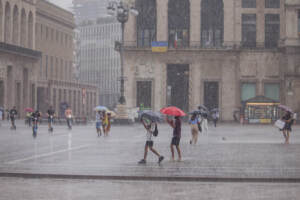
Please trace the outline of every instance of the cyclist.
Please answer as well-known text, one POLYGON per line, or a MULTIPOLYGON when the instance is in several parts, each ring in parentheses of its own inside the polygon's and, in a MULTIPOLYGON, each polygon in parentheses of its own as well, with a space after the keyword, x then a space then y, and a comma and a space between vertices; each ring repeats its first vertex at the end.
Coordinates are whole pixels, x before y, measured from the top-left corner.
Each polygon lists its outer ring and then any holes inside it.
POLYGON ((72 127, 72 123, 71 125, 72 119, 72 109, 71 111, 70 107, 67 107, 66 111, 65 109, 65 115, 68 127, 70 130, 72 127))
POLYGON ((35 138, 37 136, 38 122, 41 115, 39 111, 37 110, 31 114, 31 118, 33 130, 33 137, 35 138))
POLYGON ((52 125, 55 113, 55 111, 52 107, 51 105, 50 107, 47 111, 48 121, 48 130, 52 132, 53 130, 53 129, 52 125))
POLYGON ((18 113, 15 106, 9 111, 9 115, 11 120, 11 126, 12 124, 11 129, 16 129, 15 120, 15 118, 18 113))

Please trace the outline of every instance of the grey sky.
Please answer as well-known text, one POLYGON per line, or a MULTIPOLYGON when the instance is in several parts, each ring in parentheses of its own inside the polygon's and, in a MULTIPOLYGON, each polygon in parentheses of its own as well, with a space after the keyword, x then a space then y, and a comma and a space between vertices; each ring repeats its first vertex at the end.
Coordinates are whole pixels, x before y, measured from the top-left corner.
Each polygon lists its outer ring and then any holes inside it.
POLYGON ((70 8, 72 5, 72 0, 48 0, 51 2, 65 9, 70 10, 70 8))

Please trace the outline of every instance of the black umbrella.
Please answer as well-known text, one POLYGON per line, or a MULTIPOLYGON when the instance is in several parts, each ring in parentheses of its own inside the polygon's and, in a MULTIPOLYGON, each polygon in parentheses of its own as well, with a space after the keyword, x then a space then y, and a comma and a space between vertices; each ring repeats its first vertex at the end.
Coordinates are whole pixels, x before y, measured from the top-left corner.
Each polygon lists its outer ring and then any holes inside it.
POLYGON ((210 111, 212 112, 219 112, 219 108, 215 108, 210 111))
POLYGON ((196 111, 189 112, 189 114, 194 115, 201 115, 202 112, 199 110, 194 110, 196 111))
POLYGON ((140 119, 146 118, 147 119, 151 120, 153 122, 161 122, 163 119, 160 113, 149 110, 145 110, 140 112, 139 113, 140 119))
POLYGON ((206 106, 202 105, 201 104, 198 108, 199 110, 203 109, 202 110, 208 111, 208 108, 206 106))

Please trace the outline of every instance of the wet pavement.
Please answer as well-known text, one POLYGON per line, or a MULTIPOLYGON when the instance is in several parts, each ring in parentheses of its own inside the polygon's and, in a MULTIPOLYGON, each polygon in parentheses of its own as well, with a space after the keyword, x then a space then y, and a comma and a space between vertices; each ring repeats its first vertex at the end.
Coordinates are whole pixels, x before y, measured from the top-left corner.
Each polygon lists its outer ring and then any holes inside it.
POLYGON ((48 133, 46 125, 40 125, 37 138, 33 139, 31 129, 25 126, 22 122, 18 122, 16 131, 9 130, 8 124, 4 123, 0 129, 0 174, 3 176, 10 173, 15 173, 49 175, 58 175, 71 176, 79 175, 97 179, 113 177, 122 180, 122 176, 127 180, 152 180, 153 176, 157 180, 171 180, 176 181, 176 177, 181 181, 214 180, 222 177, 225 181, 234 178, 238 180, 248 179, 277 180, 287 182, 300 182, 300 126, 294 126, 290 145, 283 144, 283 138, 280 132, 273 126, 261 125, 249 125, 243 126, 236 124, 221 124, 218 128, 210 127, 208 134, 200 134, 198 145, 189 145, 190 131, 188 124, 183 127, 181 143, 183 162, 171 162, 169 146, 172 133, 171 128, 165 124, 159 125, 159 136, 155 139, 154 146, 165 158, 161 165, 157 165, 157 158, 154 154, 149 153, 146 165, 138 165, 137 162, 142 158, 145 139, 145 129, 139 124, 128 126, 113 126, 110 135, 106 137, 97 137, 94 125, 80 126, 74 126, 70 132, 66 126, 54 126, 54 134, 48 133))
POLYGON ((80 200, 84 199, 93 200, 108 200, 124 199, 135 200, 200 200, 215 200, 219 199, 224 200, 276 200, 298 200, 300 195, 300 183, 230 183, 208 182, 184 182, 146 181, 123 181, 117 180, 113 181, 107 180, 83 180, 61 179, 34 179, 12 178, 0 178, 0 200, 7 200, 80 200))

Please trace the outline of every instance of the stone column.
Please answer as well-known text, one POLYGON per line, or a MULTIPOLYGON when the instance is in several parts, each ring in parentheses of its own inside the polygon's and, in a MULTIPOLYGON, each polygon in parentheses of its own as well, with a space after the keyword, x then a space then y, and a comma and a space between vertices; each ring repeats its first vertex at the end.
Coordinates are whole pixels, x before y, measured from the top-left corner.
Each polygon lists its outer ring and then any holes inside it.
POLYGON ((258 0, 257 3, 257 9, 258 11, 256 17, 257 36, 257 47, 264 47, 265 35, 265 12, 264 14, 265 1, 260 1, 258 0))
POLYGON ((222 77, 220 85, 221 91, 221 119, 225 121, 231 121, 232 119, 232 115, 233 111, 237 105, 235 101, 236 98, 233 98, 236 96, 235 93, 238 89, 238 85, 236 82, 236 67, 234 62, 228 59, 229 60, 224 60, 222 66, 222 77))
POLYGON ((233 46, 236 35, 235 30, 235 0, 225 0, 223 1, 224 3, 224 46, 233 46))
POLYGON ((199 46, 200 45, 201 33, 201 4, 199 0, 190 0, 190 39, 191 43, 189 44, 193 45, 193 42, 199 42, 199 46))
POLYGON ((156 1, 157 9, 157 40, 160 41, 168 41, 168 0, 159 0, 161 1, 156 1))

